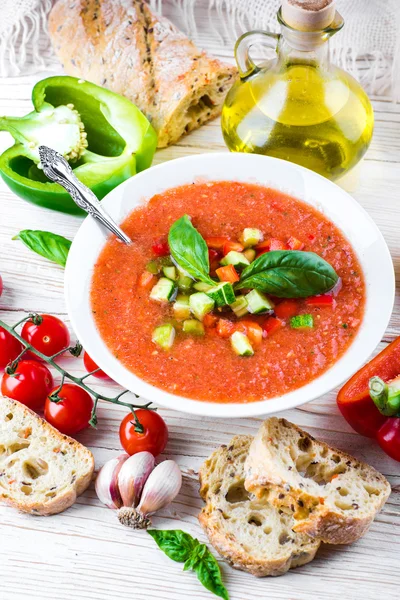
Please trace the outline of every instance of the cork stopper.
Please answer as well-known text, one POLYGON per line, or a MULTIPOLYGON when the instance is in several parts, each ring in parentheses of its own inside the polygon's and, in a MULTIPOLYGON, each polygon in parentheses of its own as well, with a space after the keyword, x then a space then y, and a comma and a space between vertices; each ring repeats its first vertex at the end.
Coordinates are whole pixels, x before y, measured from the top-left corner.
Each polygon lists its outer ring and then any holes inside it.
POLYGON ((335 18, 336 7, 335 6, 335 0, 282 0, 282 17, 286 24, 296 30, 308 32, 320 31, 331 25, 335 18))

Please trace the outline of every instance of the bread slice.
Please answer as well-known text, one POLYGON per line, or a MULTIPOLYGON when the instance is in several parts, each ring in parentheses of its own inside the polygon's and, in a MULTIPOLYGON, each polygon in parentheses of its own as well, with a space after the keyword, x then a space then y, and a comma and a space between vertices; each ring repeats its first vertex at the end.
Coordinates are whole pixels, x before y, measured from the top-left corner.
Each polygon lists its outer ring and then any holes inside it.
POLYGON ((390 486, 384 476, 368 465, 343 452, 330 447, 325 443, 317 441, 310 435, 284 419, 270 418, 263 423, 251 445, 245 467, 246 475, 245 488, 259 498, 267 500, 294 518, 294 530, 331 544, 349 544, 360 538, 368 529, 376 514, 382 507, 390 495, 390 486))
POLYGON ((235 436, 228 446, 224 445, 214 451, 201 467, 200 474, 200 493, 206 504, 199 516, 199 520, 214 547, 233 567, 247 571, 256 576, 273 576, 282 575, 290 569, 308 563, 313 559, 320 544, 319 540, 313 540, 304 534, 292 532, 292 528, 295 523, 293 515, 280 511, 264 499, 259 500, 247 493, 244 487, 244 464, 253 438, 249 436, 235 436))
POLYGON ((194 44, 166 18, 155 15, 144 0, 58 0, 51 12, 49 20, 49 30, 55 51, 62 63, 67 74, 86 79, 127 97, 142 110, 152 123, 158 134, 158 147, 164 147, 177 141, 181 136, 217 116, 221 111, 226 94, 238 73, 235 67, 217 60, 198 50, 194 44))
POLYGON ((94 461, 92 453, 80 443, 59 432, 27 407, 11 399, 0 397, 0 501, 10 505, 24 512, 39 515, 49 515, 61 512, 71 506, 90 484, 94 469, 94 461))

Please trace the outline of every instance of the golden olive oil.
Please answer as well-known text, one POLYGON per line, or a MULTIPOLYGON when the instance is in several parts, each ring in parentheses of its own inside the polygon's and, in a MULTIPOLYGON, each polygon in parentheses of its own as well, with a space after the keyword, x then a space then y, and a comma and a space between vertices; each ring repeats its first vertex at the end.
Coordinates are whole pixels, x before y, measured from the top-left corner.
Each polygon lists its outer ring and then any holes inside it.
POLYGON ((279 12, 278 17, 283 32, 279 36, 265 32, 250 32, 238 40, 235 50, 241 78, 233 85, 226 98, 222 114, 222 130, 225 141, 231 151, 263 154, 291 161, 311 169, 331 179, 335 179, 343 175, 360 160, 368 148, 373 132, 374 117, 370 101, 360 85, 350 75, 329 62, 328 38, 341 28, 343 21, 338 20, 327 30, 312 33, 296 31, 285 24, 279 12), (248 52, 253 39, 270 44, 278 42, 276 58, 258 67, 252 62, 248 52))

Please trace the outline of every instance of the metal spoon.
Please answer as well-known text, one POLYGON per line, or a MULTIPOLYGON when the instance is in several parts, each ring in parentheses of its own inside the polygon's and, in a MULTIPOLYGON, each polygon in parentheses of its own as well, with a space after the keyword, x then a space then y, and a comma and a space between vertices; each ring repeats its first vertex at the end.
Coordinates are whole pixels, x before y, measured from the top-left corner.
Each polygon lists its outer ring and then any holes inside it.
POLYGON ((132 241, 121 229, 102 207, 100 203, 93 192, 78 180, 74 174, 69 164, 62 155, 49 147, 41 145, 38 150, 43 171, 48 178, 64 187, 78 206, 100 222, 126 244, 132 243, 132 241))

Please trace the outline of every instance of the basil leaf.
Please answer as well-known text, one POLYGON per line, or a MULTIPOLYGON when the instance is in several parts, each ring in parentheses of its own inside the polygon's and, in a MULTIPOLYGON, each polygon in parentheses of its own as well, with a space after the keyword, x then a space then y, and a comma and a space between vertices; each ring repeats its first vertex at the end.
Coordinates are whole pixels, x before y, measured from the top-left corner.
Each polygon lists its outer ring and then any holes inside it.
POLYGON ((229 600, 228 592, 222 582, 221 572, 218 563, 215 558, 205 545, 201 545, 205 548, 205 550, 200 560, 195 564, 194 569, 199 580, 206 589, 225 600, 229 600))
POLYGON ((28 248, 40 255, 62 266, 65 266, 68 253, 72 242, 62 236, 50 232, 37 230, 21 230, 13 239, 20 239, 28 248))
POLYGON ((187 214, 174 222, 169 231, 168 240, 171 254, 176 263, 192 277, 198 280, 213 285, 216 283, 209 277, 209 264, 208 249, 205 241, 198 231, 193 226, 187 214))
POLYGON ((178 562, 184 562, 184 571, 191 569, 195 571, 199 580, 206 589, 225 600, 229 600, 228 592, 223 584, 220 569, 218 563, 205 544, 200 544, 199 541, 181 530, 153 530, 147 530, 159 547, 171 559, 178 562))
POLYGON ((235 288, 252 288, 279 297, 286 297, 290 298, 305 297, 322 294, 332 289, 338 280, 338 276, 332 266, 314 252, 294 251, 271 251, 261 255, 243 270, 240 281, 236 284, 235 288))
POLYGON ((181 530, 156 530, 152 529, 147 531, 153 538, 159 547, 168 557, 177 562, 185 562, 190 558, 197 545, 200 545, 199 541, 181 530))

